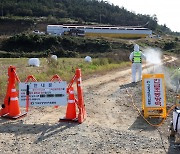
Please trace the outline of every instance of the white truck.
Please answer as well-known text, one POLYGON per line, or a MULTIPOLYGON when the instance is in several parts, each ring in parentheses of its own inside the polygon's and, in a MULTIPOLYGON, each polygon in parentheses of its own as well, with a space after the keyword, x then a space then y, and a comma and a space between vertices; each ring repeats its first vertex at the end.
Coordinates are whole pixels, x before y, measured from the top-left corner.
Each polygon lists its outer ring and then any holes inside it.
POLYGON ((63 26, 61 25, 47 25, 47 34, 54 35, 62 35, 64 33, 63 26))

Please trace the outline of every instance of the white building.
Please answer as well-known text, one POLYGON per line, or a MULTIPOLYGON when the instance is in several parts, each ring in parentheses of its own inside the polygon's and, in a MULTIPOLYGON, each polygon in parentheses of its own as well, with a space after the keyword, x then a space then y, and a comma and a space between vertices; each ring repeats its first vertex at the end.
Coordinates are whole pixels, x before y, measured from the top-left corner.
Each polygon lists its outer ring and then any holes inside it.
POLYGON ((62 35, 66 33, 66 32, 70 32, 71 35, 82 36, 87 36, 104 37, 122 38, 141 38, 146 37, 152 35, 152 30, 150 30, 147 28, 143 28, 125 27, 111 27, 105 26, 107 27, 101 26, 74 26, 56 25, 48 25, 47 28, 47 33, 49 34, 58 35, 62 35))

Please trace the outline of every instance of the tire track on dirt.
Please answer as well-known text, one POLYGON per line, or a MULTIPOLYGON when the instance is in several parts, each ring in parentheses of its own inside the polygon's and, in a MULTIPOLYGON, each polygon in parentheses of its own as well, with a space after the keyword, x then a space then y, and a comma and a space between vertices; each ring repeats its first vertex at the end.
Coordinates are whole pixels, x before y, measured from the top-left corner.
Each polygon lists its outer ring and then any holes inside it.
MULTIPOLYGON (((120 103, 122 104, 116 104, 121 100, 126 102, 125 97, 127 97, 127 93, 126 93, 125 89, 121 89, 119 88, 124 86, 122 85, 129 87, 134 87, 130 84, 131 82, 131 69, 126 70, 114 72, 111 72, 108 74, 98 77, 93 78, 83 81, 83 85, 85 94, 84 95, 87 108, 89 115, 88 122, 92 124, 93 123, 95 122, 100 125, 107 126, 111 128, 123 128, 127 129, 127 125, 122 125, 123 120, 128 120, 125 113, 127 109, 123 106, 123 102, 120 103)), ((177 60, 177 59, 173 57, 169 57, 165 56, 163 64, 167 62, 171 62, 177 60)), ((155 67, 153 65, 149 65, 143 64, 143 68, 149 67, 148 71, 153 67, 155 67)), ((132 118, 129 122, 128 126, 132 125, 134 120, 136 119, 132 118)), ((144 73, 148 70, 144 69, 143 71, 144 73)))

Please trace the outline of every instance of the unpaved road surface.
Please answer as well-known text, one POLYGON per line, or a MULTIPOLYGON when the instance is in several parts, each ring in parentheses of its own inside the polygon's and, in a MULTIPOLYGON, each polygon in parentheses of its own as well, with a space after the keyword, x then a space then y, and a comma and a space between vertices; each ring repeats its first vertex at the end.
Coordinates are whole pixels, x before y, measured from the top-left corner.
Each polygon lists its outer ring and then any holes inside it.
MULTIPOLYGON (((94 154, 109 153, 136 154, 145 154, 149 153, 156 154, 163 154, 167 153, 172 154, 176 154, 180 153, 180 146, 174 143, 169 137, 168 127, 172 116, 170 115, 162 126, 155 128, 146 123, 133 106, 131 98, 129 94, 131 94, 136 105, 141 110, 141 95, 142 91, 140 82, 135 85, 131 84, 131 72, 130 68, 125 70, 117 70, 101 76, 95 76, 83 81, 84 98, 87 112, 87 119, 82 124, 63 122, 58 122, 59 118, 64 117, 66 108, 64 107, 60 107, 56 109, 52 107, 36 108, 30 108, 28 115, 20 119, 13 121, 1 118, 0 121, 0 154, 63 154, 78 153, 83 154, 90 153, 94 154)), ((154 123, 159 123, 159 120, 149 119, 154 123)), ((166 61, 173 61, 178 59, 170 59, 166 58, 166 61)), ((168 106, 174 105, 169 103, 168 102, 168 106)), ((169 95, 173 95, 173 91, 172 93, 169 95)))

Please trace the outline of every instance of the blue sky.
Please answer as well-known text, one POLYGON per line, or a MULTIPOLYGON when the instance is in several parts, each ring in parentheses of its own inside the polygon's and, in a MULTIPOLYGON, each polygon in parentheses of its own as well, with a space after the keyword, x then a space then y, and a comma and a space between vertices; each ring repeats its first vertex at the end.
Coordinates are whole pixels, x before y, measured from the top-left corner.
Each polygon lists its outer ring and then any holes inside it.
POLYGON ((165 23, 167 27, 168 27, 173 31, 175 31, 180 32, 180 0, 140 0, 108 0, 106 1, 111 4, 118 5, 119 7, 123 7, 122 6, 128 10, 137 14, 139 13, 142 14, 151 15, 151 16, 155 14, 157 16, 158 20, 158 24, 164 25, 165 23))

